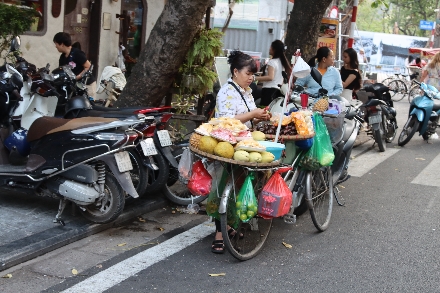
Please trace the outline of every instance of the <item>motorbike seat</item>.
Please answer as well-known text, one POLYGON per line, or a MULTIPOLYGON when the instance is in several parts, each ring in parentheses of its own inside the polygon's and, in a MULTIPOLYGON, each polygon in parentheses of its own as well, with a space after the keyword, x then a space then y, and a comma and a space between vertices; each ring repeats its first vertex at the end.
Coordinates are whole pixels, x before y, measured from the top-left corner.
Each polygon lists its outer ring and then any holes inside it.
POLYGON ((440 110, 440 100, 436 99, 433 99, 434 104, 433 105, 433 111, 435 111, 440 110))
POLYGON ((29 130, 27 135, 27 139, 29 142, 37 140, 41 138, 46 135, 52 134, 58 132, 78 129, 93 126, 110 123, 114 121, 118 121, 118 119, 110 118, 92 117, 88 117, 73 119, 66 119, 51 117, 42 117, 35 120, 32 124, 29 130))

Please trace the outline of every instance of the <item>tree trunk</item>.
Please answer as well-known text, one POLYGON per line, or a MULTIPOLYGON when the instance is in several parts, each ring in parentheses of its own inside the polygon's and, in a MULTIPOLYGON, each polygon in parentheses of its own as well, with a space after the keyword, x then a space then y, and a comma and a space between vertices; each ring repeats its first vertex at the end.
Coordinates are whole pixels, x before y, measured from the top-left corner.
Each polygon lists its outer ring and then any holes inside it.
POLYGON ((169 90, 181 64, 184 60, 194 37, 202 23, 203 17, 211 0, 168 0, 161 15, 158 19, 143 50, 142 51, 122 93, 115 106, 119 107, 130 106, 159 106, 161 102, 169 90))
POLYGON ((287 49, 286 55, 290 61, 290 59, 296 49, 300 49, 302 57, 306 62, 316 54, 319 30, 322 18, 327 8, 332 1, 333 0, 295 0, 294 7, 291 13, 287 29, 286 41, 285 42, 287 49))

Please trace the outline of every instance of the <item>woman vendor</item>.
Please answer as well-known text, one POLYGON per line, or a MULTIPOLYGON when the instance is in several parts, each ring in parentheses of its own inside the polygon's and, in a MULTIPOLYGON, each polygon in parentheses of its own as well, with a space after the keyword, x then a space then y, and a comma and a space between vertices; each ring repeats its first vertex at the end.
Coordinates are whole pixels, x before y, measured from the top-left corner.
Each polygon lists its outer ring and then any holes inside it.
MULTIPOLYGON (((256 107, 251 88, 249 86, 254 80, 254 74, 257 70, 256 62, 252 57, 240 51, 233 51, 228 57, 228 62, 232 76, 221 88, 217 96, 216 101, 215 118, 228 117, 237 119, 251 128, 260 121, 269 120, 270 116, 267 111, 256 107)), ((220 221, 215 219, 216 228, 215 239, 210 250, 214 253, 224 253, 224 245, 220 225, 220 221)), ((238 232, 231 228, 228 231, 229 236, 232 237, 238 232)))

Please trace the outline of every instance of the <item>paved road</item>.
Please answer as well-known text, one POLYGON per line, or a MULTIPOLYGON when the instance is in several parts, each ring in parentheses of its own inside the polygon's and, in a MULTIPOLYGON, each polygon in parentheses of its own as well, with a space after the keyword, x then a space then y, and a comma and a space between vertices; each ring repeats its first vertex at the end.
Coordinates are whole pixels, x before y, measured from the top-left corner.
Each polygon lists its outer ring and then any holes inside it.
MULTIPOLYGON (((329 229, 323 233, 317 233, 308 214, 299 217, 296 225, 287 225, 277 218, 265 247, 256 258, 240 263, 227 253, 223 255, 213 255, 209 249, 214 229, 206 216, 171 213, 170 208, 142 216, 148 221, 137 220, 79 241, 27 263, 3 272, 12 274, 12 278, 0 280, 1 292, 111 292, 411 292, 440 292, 440 274, 438 268, 440 257, 436 250, 440 239, 440 210, 438 170, 440 139, 428 144, 416 136, 406 147, 400 148, 391 143, 385 153, 379 153, 370 141, 356 148, 350 166, 351 179, 340 186, 347 203, 344 207, 335 206, 329 229), (210 277, 208 273, 226 273, 224 277, 210 277), (292 249, 284 247, 281 242, 291 243, 292 249), (79 272, 76 276, 71 275, 73 267, 79 272)), ((408 104, 403 101, 396 104, 401 128, 406 118, 408 104)))

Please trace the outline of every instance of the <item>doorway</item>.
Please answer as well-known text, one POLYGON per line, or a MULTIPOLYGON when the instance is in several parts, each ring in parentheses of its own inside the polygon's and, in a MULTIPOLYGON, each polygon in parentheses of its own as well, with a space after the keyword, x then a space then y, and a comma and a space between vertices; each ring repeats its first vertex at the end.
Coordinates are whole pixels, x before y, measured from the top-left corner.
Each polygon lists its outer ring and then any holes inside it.
POLYGON ((93 74, 96 78, 98 70, 99 45, 101 22, 101 0, 71 0, 65 1, 64 24, 64 32, 69 33, 72 40, 72 44, 78 42, 82 51, 83 51, 90 62, 94 65, 93 74))

